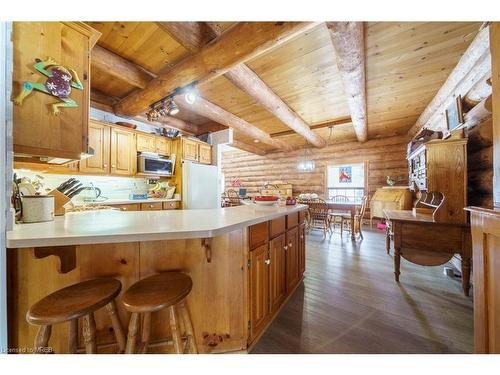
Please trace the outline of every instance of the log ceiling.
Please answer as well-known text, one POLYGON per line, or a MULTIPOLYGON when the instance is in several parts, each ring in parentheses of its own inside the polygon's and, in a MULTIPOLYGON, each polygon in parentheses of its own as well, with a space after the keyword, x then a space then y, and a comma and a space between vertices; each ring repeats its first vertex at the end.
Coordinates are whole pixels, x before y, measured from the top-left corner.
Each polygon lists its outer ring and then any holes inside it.
POLYGON ((160 22, 90 22, 102 35, 93 51, 91 77, 93 106, 140 118, 149 104, 171 93, 177 87, 199 80, 198 89, 202 98, 198 109, 184 103, 177 117, 165 120, 162 125, 182 128, 185 132, 198 134, 231 126, 235 129, 235 146, 259 154, 298 147, 308 144, 318 147, 331 143, 406 135, 423 114, 480 30, 481 23, 465 22, 416 23, 412 22, 369 22, 348 28, 344 23, 312 24, 308 23, 160 22), (353 85, 347 80, 346 67, 341 61, 350 55, 335 42, 335 35, 341 35, 344 39, 364 37, 363 50, 364 58, 358 60, 357 67, 364 66, 365 77, 353 85), (359 25, 365 29, 360 36, 359 25), (364 91, 359 89, 364 82, 364 91))

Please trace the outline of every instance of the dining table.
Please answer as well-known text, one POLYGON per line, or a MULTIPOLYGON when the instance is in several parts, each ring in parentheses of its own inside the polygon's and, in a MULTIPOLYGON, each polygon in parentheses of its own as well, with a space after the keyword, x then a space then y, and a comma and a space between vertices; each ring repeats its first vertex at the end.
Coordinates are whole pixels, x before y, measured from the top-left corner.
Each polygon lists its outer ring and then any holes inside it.
POLYGON ((362 205, 362 201, 354 201, 350 200, 348 201, 344 201, 326 200, 327 205, 329 210, 334 211, 346 212, 350 212, 351 241, 355 241, 355 234, 353 229, 354 227, 354 216, 355 218, 357 208, 362 205))

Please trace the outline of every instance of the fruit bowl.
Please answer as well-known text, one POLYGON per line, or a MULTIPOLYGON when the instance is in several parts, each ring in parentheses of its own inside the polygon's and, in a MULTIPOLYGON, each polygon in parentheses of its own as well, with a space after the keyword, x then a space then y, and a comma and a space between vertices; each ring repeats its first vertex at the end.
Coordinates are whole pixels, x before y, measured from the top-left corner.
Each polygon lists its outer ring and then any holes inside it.
POLYGON ((280 197, 272 196, 258 196, 254 198, 255 203, 258 205, 266 206, 270 206, 275 204, 278 202, 279 198, 280 197))

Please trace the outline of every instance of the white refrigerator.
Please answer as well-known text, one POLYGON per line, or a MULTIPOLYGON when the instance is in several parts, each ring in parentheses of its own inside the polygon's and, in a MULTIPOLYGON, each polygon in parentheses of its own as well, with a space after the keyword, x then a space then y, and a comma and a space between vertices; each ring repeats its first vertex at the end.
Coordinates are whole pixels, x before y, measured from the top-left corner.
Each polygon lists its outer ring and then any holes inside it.
POLYGON ((196 209, 221 208, 221 197, 219 175, 217 166, 200 164, 184 161, 182 167, 182 200, 184 209, 196 209))

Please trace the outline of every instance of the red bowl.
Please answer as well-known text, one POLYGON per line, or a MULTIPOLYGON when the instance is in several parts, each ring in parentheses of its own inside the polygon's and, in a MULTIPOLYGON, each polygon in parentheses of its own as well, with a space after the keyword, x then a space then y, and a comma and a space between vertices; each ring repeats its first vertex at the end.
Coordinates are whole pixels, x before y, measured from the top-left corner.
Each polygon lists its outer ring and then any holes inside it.
POLYGON ((279 200, 279 197, 275 196, 256 196, 255 199, 255 201, 275 201, 279 200))

